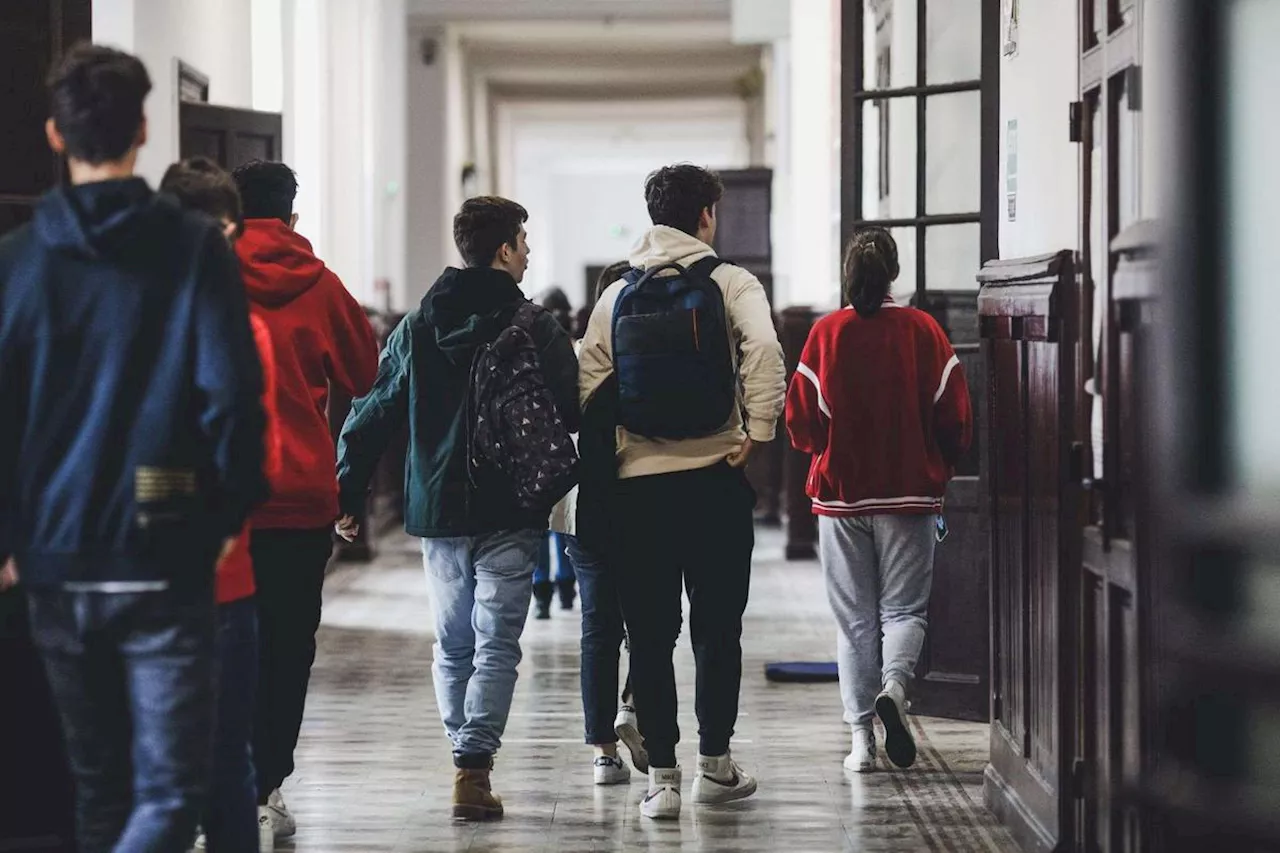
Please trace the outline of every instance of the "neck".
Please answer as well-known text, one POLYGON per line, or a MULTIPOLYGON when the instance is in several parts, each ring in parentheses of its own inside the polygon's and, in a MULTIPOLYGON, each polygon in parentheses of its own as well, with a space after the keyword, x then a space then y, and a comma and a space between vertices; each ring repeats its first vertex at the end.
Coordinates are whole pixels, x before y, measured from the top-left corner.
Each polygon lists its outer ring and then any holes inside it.
POLYGON ((136 152, 130 152, 123 159, 94 164, 74 159, 68 159, 68 169, 72 184, 78 185, 130 178, 135 175, 136 152))

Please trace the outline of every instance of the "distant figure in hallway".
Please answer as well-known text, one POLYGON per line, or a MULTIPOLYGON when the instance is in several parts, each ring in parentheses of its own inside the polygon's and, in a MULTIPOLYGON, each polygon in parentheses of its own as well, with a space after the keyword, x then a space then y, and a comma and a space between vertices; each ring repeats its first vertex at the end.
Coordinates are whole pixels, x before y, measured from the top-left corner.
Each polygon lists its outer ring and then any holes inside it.
MULTIPOLYGON (((51 77, 48 140, 54 152, 66 156, 71 181, 41 198, 33 221, 0 240, 0 563, 0 589, 23 577, 32 628, 58 708, 76 788, 76 845, 82 853, 145 851, 178 853, 189 848, 207 794, 215 719, 215 578, 254 506, 265 497, 263 383, 238 264, 218 225, 148 187, 133 171, 148 133, 143 104, 152 84, 140 60, 115 50, 87 45, 74 48, 51 77)), ((250 816, 249 844, 258 844, 250 816)), ((5 702, 23 700, 1 689, 5 702)))
MULTIPOLYGON (((275 843, 270 817, 259 812, 252 749, 253 721, 256 710, 258 667, 257 599, 249 548, 250 530, 247 524, 237 539, 235 547, 219 567, 216 576, 217 625, 216 648, 217 691, 215 736, 211 788, 195 850, 216 853, 253 850, 256 843, 260 853, 270 853, 275 843)), ((160 191, 174 196, 184 208, 204 213, 216 221, 231 245, 243 230, 243 214, 238 190, 230 174, 206 157, 194 157, 171 165, 162 179, 160 191)), ((249 317, 263 373, 263 405, 267 420, 264 467, 268 478, 278 476, 281 467, 277 407, 275 401, 275 367, 269 332, 260 317, 249 317)))
POLYGON ((884 725, 888 758, 900 768, 915 762, 916 747, 907 719, 907 695, 925 636, 935 545, 946 529, 941 516, 946 485, 971 440, 972 415, 965 373, 943 330, 928 313, 895 304, 889 291, 899 272, 897 247, 887 230, 870 227, 855 234, 846 250, 843 266, 843 296, 851 308, 825 316, 813 327, 788 393, 786 423, 794 448, 813 455, 807 490, 819 519, 820 553, 830 601, 838 626, 838 667, 846 721, 853 727, 852 750, 843 765, 854 773, 874 770, 877 756, 873 718, 878 715, 884 725))
POLYGON ((271 499, 253 515, 250 551, 256 579, 259 616, 259 684, 254 729, 254 751, 259 809, 271 821, 276 839, 293 836, 297 826, 278 789, 292 773, 321 616, 323 579, 332 550, 332 526, 338 515, 337 485, 333 472, 335 446, 327 415, 330 385, 354 397, 367 393, 377 370, 377 341, 364 310, 295 229, 299 217, 292 211, 298 185, 294 173, 283 163, 253 161, 233 172, 244 205, 244 231, 236 245, 253 314, 269 329, 275 364, 282 462, 279 475, 271 479, 271 499))
POLYGON ((509 483, 474 465, 479 455, 473 364, 480 373, 489 348, 500 336, 537 362, 526 378, 542 380, 530 419, 555 418, 565 443, 578 426, 577 363, 569 337, 551 314, 525 299, 520 288, 530 252, 524 225, 528 215, 521 205, 495 196, 466 200, 453 222, 455 242, 467 268, 447 268, 421 302, 393 331, 382 354, 375 386, 368 396, 355 402, 341 434, 338 469, 342 511, 339 534, 354 537, 375 467, 398 429, 407 424, 411 436, 407 461, 405 530, 421 540, 437 639, 432 673, 440 714, 452 745, 455 768, 452 815, 469 821, 502 817, 503 800, 492 792, 490 775, 508 718, 522 653, 520 639, 527 619, 538 548, 545 547, 550 509, 568 487, 539 507, 522 504, 509 483))
MULTIPOLYGON (((536 615, 537 619, 550 619, 552 601, 558 595, 563 610, 571 610, 576 596, 575 577, 575 566, 566 556, 566 539, 562 532, 554 526, 547 534, 548 544, 541 549, 533 580, 536 615)), ((541 306, 550 313, 568 334, 572 334, 572 306, 566 294, 558 287, 552 287, 540 300, 541 306)))
POLYGON ((719 260, 712 249, 723 186, 716 174, 689 164, 655 170, 646 180, 645 197, 654 227, 641 238, 629 259, 633 268, 604 292, 594 309, 581 350, 580 394, 586 407, 611 377, 616 377, 620 434, 613 527, 617 574, 631 647, 632 679, 641 729, 650 762, 649 792, 640 806, 643 816, 675 820, 681 811, 682 773, 675 756, 679 735, 673 649, 682 625, 682 581, 690 600, 690 632, 697 663, 696 708, 700 726, 698 770, 692 789, 695 803, 720 803, 752 795, 757 785, 730 756, 730 742, 736 725, 741 677, 742 618, 748 599, 754 537, 753 514, 755 495, 743 472, 756 442, 772 441, 786 392, 783 357, 764 287, 750 272, 719 260))
MULTIPOLYGON (((616 433, 617 383, 612 377, 595 393, 583 413, 579 438, 580 484, 553 510, 551 527, 563 536, 565 553, 581 586, 581 627, 580 681, 585 723, 585 742, 594 748, 593 777, 597 786, 630 782, 631 770, 618 753, 619 739, 626 745, 639 772, 648 774, 648 757, 641 740, 629 673, 621 692, 622 707, 618 707, 620 650, 626 638, 612 547, 613 504, 617 479, 616 433)), ((603 270, 591 301, 598 300, 601 292, 630 269, 630 262, 619 262, 603 270)))

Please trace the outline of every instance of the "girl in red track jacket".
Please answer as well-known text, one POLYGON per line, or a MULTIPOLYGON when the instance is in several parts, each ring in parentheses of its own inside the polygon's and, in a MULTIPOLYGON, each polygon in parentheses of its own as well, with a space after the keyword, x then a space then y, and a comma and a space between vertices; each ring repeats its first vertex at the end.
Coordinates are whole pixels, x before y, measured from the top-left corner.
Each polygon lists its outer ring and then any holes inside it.
POLYGON ((917 750, 906 720, 906 695, 925 638, 935 543, 935 520, 941 512, 946 483, 971 440, 972 416, 964 372, 944 332, 927 313, 894 304, 889 290, 899 271, 896 245, 887 231, 873 227, 855 234, 846 252, 843 275, 844 296, 851 307, 821 319, 811 332, 787 396, 786 421, 793 446, 813 456, 806 488, 819 522, 819 549, 829 598, 838 626, 838 663, 845 720, 853 727, 853 750, 843 763, 854 773, 874 770, 877 758, 873 720, 877 715, 884 725, 888 758, 900 768, 913 764, 917 750))

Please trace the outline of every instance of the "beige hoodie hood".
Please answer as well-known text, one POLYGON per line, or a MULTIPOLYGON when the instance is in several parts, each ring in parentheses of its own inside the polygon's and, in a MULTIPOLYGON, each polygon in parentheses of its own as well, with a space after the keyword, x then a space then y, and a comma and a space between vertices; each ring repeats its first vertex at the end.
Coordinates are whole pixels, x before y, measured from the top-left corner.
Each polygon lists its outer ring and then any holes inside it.
MULTIPOLYGON (((772 441, 785 399, 785 370, 782 353, 765 290, 754 274, 726 262, 711 274, 722 290, 739 379, 740 408, 720 432, 710 436, 676 441, 649 439, 618 430, 619 477, 626 478, 698 469, 716 464, 740 448, 748 435, 756 442, 772 441)), ((584 337, 580 357, 580 397, 584 406, 614 369, 611 350, 613 308, 625 282, 611 284, 595 306, 584 337)), ((714 253, 711 247, 690 235, 668 226, 654 226, 639 239, 628 258, 633 267, 648 270, 672 261, 684 267, 714 253)))

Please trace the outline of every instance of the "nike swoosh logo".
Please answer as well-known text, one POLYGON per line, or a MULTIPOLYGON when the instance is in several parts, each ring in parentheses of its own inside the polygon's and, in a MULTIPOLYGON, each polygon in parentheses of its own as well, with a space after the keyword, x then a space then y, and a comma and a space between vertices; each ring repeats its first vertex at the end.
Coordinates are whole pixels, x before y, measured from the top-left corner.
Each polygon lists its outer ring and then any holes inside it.
POLYGON ((706 780, 722 786, 730 788, 737 787, 740 782, 740 778, 735 770, 730 780, 726 782, 705 774, 703 774, 703 778, 706 780))

